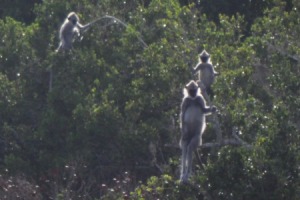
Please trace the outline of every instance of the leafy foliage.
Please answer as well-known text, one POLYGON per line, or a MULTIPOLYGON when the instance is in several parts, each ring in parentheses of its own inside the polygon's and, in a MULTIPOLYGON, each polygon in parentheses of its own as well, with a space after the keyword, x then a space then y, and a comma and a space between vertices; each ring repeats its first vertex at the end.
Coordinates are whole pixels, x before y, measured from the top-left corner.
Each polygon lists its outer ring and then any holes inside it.
POLYGON ((29 8, 19 9, 24 4, 5 1, 7 10, 0 9, 0 169, 1 195, 13 198, 20 193, 34 198, 55 199, 295 199, 300 195, 299 167, 300 125, 299 78, 300 74, 299 15, 300 4, 297 0, 287 1, 276 0, 260 1, 249 1, 236 5, 231 1, 223 1, 222 5, 195 1, 160 0, 144 1, 74 1, 48 0, 27 3, 29 8), (189 80, 195 78, 190 69, 197 64, 197 54, 205 49, 210 53, 216 69, 220 74, 213 85, 214 94, 213 103, 218 107, 219 115, 209 118, 204 142, 215 143, 218 139, 216 135, 215 118, 219 121, 223 140, 229 140, 235 135, 244 142, 239 147, 224 144, 209 148, 200 148, 200 156, 195 156, 194 175, 188 185, 178 183, 180 156, 178 145, 179 132, 178 117, 183 87, 189 80), (58 28, 69 11, 77 11, 83 24, 105 15, 113 16, 121 20, 125 25, 109 19, 101 20, 83 34, 82 40, 75 39, 72 52, 55 53, 58 43, 58 28), (232 134, 234 126, 239 129, 238 135, 232 134), (249 4, 251 9, 246 9, 249 4))

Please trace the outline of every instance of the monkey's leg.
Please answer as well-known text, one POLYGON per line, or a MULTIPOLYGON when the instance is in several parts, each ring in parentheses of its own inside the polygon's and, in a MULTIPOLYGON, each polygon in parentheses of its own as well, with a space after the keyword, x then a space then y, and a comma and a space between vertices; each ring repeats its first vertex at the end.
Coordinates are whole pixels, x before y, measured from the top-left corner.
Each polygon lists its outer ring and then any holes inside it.
POLYGON ((198 134, 196 134, 191 140, 189 144, 187 149, 188 153, 188 159, 187 157, 188 161, 187 173, 188 174, 187 177, 188 179, 189 177, 192 172, 192 155, 194 151, 198 146, 199 145, 200 135, 198 134))
POLYGON ((186 157, 187 151, 187 146, 186 142, 182 141, 182 150, 181 165, 181 172, 180 181, 184 181, 184 177, 186 173, 186 162, 187 164, 186 160, 187 156, 186 157))
POLYGON ((191 174, 192 170, 192 156, 193 150, 189 144, 187 152, 187 168, 186 177, 186 181, 187 181, 191 174))
POLYGON ((212 86, 208 87, 206 91, 207 91, 207 96, 209 96, 212 101, 214 97, 214 92, 212 88, 210 87, 212 86))

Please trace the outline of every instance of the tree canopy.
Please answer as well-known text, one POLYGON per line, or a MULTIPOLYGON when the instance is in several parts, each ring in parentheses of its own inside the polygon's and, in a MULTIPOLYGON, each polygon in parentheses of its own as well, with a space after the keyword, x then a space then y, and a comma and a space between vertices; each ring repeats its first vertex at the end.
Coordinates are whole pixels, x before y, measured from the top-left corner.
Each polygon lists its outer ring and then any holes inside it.
POLYGON ((282 199, 297 200, 300 195, 299 167, 300 163, 300 45, 299 41, 300 23, 299 0, 232 1, 152 0, 106 0, 98 1, 78 0, 10 1, 4 0, 0 12, 0 181, 0 196, 10 199, 20 197, 24 199, 210 199, 282 199), (194 172, 189 184, 179 184, 180 150, 178 144, 180 135, 179 116, 183 86, 195 77, 191 69, 198 63, 198 54, 204 49, 211 54, 213 66, 220 74, 213 85, 214 95, 212 102, 218 109, 218 113, 208 117, 207 128, 203 137, 203 145, 194 156, 194 172), (72 10, 79 15, 81 24, 85 24, 105 15, 113 16, 127 25, 122 25, 115 20, 107 19, 97 22, 79 38, 75 38, 73 51, 60 53, 55 52, 59 42, 58 31, 66 16, 72 10))

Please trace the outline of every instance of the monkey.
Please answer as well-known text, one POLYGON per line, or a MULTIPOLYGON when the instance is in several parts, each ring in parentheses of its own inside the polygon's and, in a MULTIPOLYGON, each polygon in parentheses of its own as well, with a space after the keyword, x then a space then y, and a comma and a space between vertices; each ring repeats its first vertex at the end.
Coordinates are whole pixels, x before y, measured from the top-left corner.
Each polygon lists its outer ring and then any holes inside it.
POLYGON ((79 23, 79 19, 78 15, 74 12, 70 12, 64 22, 60 28, 59 35, 59 37, 60 41, 59 46, 56 51, 57 52, 63 50, 68 50, 72 49, 73 36, 77 34, 78 37, 80 37, 80 32, 85 30, 90 27, 90 23, 83 25, 79 23))
MULTIPOLYGON (((106 15, 102 17, 96 19, 90 22, 85 25, 80 24, 78 15, 74 12, 72 12, 68 14, 68 15, 61 27, 60 26, 59 37, 60 41, 59 46, 56 50, 56 52, 63 50, 68 50, 72 49, 72 43, 74 35, 78 34, 77 35, 78 37, 82 36, 80 35, 87 30, 96 23, 105 19, 109 19, 114 21, 104 26, 108 26, 116 23, 120 24, 126 28, 128 27, 128 25, 119 19, 113 16, 106 15)), ((136 38, 142 43, 144 48, 146 48, 149 46, 142 40, 141 36, 136 38)))
POLYGON ((198 147, 198 145, 202 146, 202 135, 206 127, 206 115, 213 113, 217 110, 215 106, 206 106, 206 102, 204 98, 201 94, 198 84, 192 79, 185 87, 183 91, 184 95, 181 105, 180 121, 181 137, 179 145, 182 151, 181 164, 181 169, 180 182, 187 182, 192 170, 192 154, 194 150, 198 147))
POLYGON ((208 94, 213 97, 214 94, 212 88, 211 90, 211 86, 215 79, 215 76, 219 75, 219 73, 215 71, 213 66, 210 61, 210 54, 208 54, 204 49, 200 55, 199 53, 199 62, 194 69, 194 72, 198 73, 198 80, 197 82, 201 89, 203 94, 208 94))

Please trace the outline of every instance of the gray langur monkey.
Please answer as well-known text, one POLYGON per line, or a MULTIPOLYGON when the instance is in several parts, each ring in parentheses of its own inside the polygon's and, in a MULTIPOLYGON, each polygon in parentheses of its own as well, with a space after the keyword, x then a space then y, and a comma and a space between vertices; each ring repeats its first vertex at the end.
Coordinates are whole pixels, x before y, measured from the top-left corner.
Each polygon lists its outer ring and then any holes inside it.
POLYGON ((181 137, 179 145, 182 150, 181 165, 181 169, 180 182, 187 182, 192 170, 192 155, 193 151, 197 149, 198 145, 202 145, 202 135, 206 127, 206 115, 213 113, 217 110, 215 106, 207 107, 205 100, 201 94, 199 88, 198 84, 192 80, 185 86, 184 91, 184 97, 181 106, 180 121, 181 137))
POLYGON ((84 25, 80 24, 78 15, 74 12, 70 12, 64 22, 60 28, 59 35, 59 37, 60 41, 59 46, 56 51, 67 50, 73 49, 72 48, 72 44, 74 35, 76 35, 79 37, 80 37, 80 33, 81 31, 85 31, 90 25, 91 24, 84 25))
POLYGON ((199 56, 199 62, 194 69, 195 74, 196 73, 198 72, 198 82, 197 82, 203 93, 211 94, 213 97, 213 92, 211 88, 212 83, 214 82, 215 78, 219 73, 215 71, 213 66, 210 61, 210 54, 208 54, 204 49, 201 54, 199 56))

